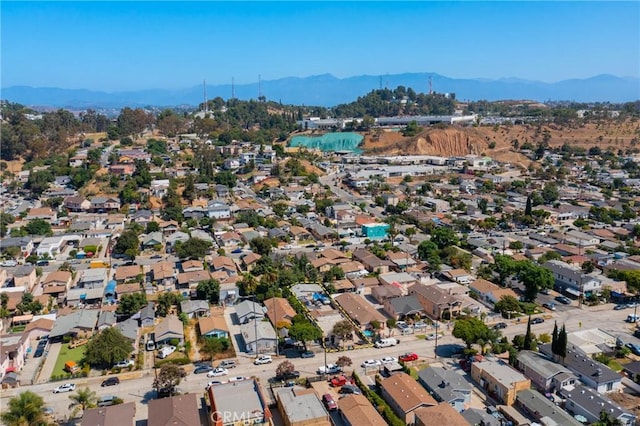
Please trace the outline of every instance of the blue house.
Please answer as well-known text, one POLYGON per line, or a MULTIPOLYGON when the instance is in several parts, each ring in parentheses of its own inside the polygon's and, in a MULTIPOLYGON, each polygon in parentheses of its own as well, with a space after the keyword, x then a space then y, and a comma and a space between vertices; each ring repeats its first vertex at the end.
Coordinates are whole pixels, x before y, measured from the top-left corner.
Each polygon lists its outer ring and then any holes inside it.
POLYGON ((224 316, 212 315, 205 317, 201 317, 198 321, 201 336, 204 337, 229 338, 229 332, 224 316))

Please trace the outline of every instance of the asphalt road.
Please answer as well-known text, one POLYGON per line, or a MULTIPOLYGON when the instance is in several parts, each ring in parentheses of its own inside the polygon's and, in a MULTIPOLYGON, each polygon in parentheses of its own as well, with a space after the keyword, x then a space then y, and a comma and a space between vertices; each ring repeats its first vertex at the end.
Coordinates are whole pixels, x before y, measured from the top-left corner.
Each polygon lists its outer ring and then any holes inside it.
MULTIPOLYGON (((623 322, 628 314, 626 310, 614 311, 612 304, 580 309, 575 308, 564 311, 549 312, 543 315, 546 319, 544 323, 531 326, 535 334, 547 333, 551 334, 555 320, 560 324, 565 324, 569 332, 595 327, 611 332, 630 332, 634 326, 623 322)), ((155 396, 152 387, 154 373, 153 369, 137 372, 141 377, 129 380, 123 374, 120 385, 101 389, 100 384, 105 377, 72 380, 79 387, 89 386, 99 395, 116 395, 126 402, 132 401, 137 403, 136 420, 146 419, 148 415, 147 402, 155 396)), ((420 340, 411 335, 399 337, 401 343, 397 346, 379 349, 371 348, 335 353, 326 354, 328 364, 335 362, 339 356, 345 355, 351 358, 353 362, 352 368, 361 372, 360 364, 367 359, 378 359, 385 356, 396 356, 408 352, 415 352, 422 358, 435 361, 435 341, 420 340)), ((61 383, 46 383, 14 389, 4 390, 0 398, 0 405, 6 404, 7 399, 24 390, 31 390, 44 396, 47 405, 53 408, 57 416, 61 418, 69 414, 69 394, 53 394, 52 390, 61 383)), ((230 375, 256 376, 266 387, 269 378, 273 377, 276 367, 285 357, 275 358, 273 364, 254 366, 250 357, 237 356, 238 367, 230 371, 230 375)), ((324 363, 324 354, 317 354, 315 358, 303 359, 290 359, 303 377, 314 375, 318 367, 324 363)), ((211 380, 204 375, 195 375, 191 372, 179 386, 182 391, 202 394, 207 383, 211 380)), ((443 327, 445 335, 438 340, 439 349, 438 353, 440 358, 448 349, 463 343, 458 339, 454 338, 447 329, 443 327)), ((516 322, 508 320, 509 326, 501 332, 510 339, 517 334, 524 334, 526 330, 526 321, 516 322)), ((224 380, 223 376, 214 380, 224 380)))

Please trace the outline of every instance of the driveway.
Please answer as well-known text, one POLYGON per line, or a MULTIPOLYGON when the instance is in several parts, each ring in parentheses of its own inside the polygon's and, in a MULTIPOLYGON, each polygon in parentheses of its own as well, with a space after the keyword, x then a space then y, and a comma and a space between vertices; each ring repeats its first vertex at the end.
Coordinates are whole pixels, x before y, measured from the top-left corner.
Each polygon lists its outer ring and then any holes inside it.
POLYGON ((54 343, 50 344, 48 349, 43 356, 44 362, 41 369, 37 379, 35 383, 47 383, 50 379, 58 357, 61 349, 62 343, 54 343))
POLYGON ((235 311, 235 307, 227 305, 224 310, 224 317, 226 322, 229 329, 229 338, 234 348, 237 357, 240 357, 242 355, 246 355, 243 350, 245 348, 241 347, 240 341, 242 340, 241 335, 240 327, 237 321, 237 317, 235 311))

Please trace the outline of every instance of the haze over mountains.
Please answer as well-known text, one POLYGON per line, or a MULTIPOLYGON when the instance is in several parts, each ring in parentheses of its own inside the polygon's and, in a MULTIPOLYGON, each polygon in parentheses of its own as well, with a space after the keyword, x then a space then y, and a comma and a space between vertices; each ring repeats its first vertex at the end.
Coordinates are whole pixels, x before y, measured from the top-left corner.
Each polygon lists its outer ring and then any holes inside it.
MULTIPOLYGON (((618 77, 610 75, 600 75, 585 79, 573 79, 550 83, 512 78, 495 80, 481 79, 456 79, 433 73, 406 73, 401 74, 377 76, 363 75, 340 79, 329 74, 325 74, 301 78, 290 77, 247 84, 236 84, 234 88, 235 97, 242 99, 257 99, 260 93, 269 100, 280 101, 285 104, 331 106, 350 102, 374 89, 382 87, 394 88, 400 85, 413 88, 417 92, 429 92, 429 77, 431 77, 434 91, 440 93, 455 93, 458 100, 482 100, 523 99, 542 101, 561 100, 584 102, 600 101, 623 102, 640 99, 640 78, 618 77)), ((66 107, 71 108, 141 106, 158 106, 197 105, 203 101, 203 88, 201 84, 181 90, 166 90, 162 89, 133 91, 111 92, 43 87, 15 86, 2 89, 1 99, 32 106, 66 107)), ((232 97, 232 84, 207 85, 207 99, 219 96, 225 99, 232 97)))

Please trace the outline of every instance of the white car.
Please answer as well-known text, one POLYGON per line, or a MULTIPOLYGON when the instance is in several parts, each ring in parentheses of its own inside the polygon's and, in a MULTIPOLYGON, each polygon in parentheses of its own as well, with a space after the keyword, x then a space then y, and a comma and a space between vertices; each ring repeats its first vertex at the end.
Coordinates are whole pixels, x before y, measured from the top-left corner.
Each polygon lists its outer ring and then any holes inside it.
POLYGON ((361 365, 362 368, 373 367, 377 367, 381 365, 381 361, 380 360, 370 359, 369 360, 365 360, 361 365))
POLYGON ((334 364, 329 364, 325 366, 321 366, 317 369, 318 374, 333 374, 338 373, 342 371, 342 368, 334 364))
POLYGON ((205 388, 205 390, 208 390, 210 386, 219 385, 223 383, 219 381, 212 381, 210 382, 209 382, 205 388))
POLYGON ((426 338, 426 340, 430 340, 428 341, 434 340, 438 337, 440 337, 442 336, 438 336, 436 333, 433 333, 429 334, 426 338))
POLYGON ((76 385, 71 383, 67 383, 57 387, 53 390, 53 393, 60 393, 71 392, 75 390, 76 389, 76 385))
POLYGON ((397 363, 397 358, 393 357, 384 357, 380 359, 380 362, 384 365, 388 364, 397 363))
POLYGON ((228 374, 228 370, 223 368, 215 368, 207 373, 207 377, 216 377, 223 376, 228 374))
POLYGON ((268 364, 272 362, 272 357, 269 355, 261 355, 254 360, 254 364, 257 365, 268 364))
POLYGON ((1 261, 0 266, 7 267, 13 267, 17 266, 17 262, 14 260, 6 260, 2 262, 1 261))
POLYGON ((234 382, 241 381, 249 379, 248 378, 244 376, 236 376, 228 379, 228 382, 234 382))
POLYGON ((135 362, 134 361, 130 359, 131 360, 124 360, 119 362, 114 365, 114 367, 119 368, 126 368, 132 366, 134 366, 135 362))

